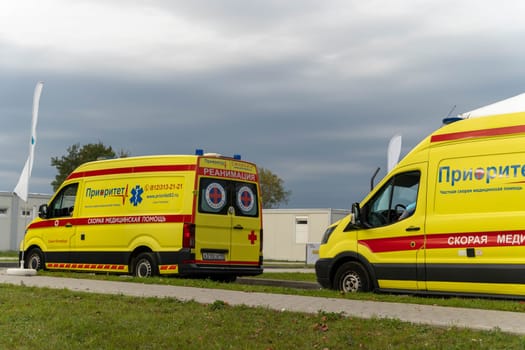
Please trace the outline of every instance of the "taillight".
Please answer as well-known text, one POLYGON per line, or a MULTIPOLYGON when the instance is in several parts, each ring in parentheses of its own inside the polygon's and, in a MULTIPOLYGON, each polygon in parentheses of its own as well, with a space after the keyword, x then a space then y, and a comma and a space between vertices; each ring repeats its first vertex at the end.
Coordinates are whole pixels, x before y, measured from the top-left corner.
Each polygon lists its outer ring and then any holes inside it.
POLYGON ((263 251, 263 229, 260 229, 260 239, 259 252, 262 253, 263 251))
POLYGON ((185 248, 195 248, 195 225, 191 223, 184 223, 183 228, 183 238, 182 247, 185 248))

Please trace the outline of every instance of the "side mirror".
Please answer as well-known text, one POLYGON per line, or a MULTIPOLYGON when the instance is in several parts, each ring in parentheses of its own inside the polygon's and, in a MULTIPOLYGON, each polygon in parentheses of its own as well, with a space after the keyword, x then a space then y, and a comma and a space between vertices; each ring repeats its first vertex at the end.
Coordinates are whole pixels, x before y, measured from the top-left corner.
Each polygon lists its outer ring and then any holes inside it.
POLYGON ((357 203, 353 203, 352 206, 351 210, 352 214, 351 222, 354 226, 355 225, 361 222, 361 216, 359 203, 355 202, 357 203))
POLYGON ((39 208, 39 217, 43 219, 47 219, 48 217, 48 205, 46 204, 41 204, 39 208))

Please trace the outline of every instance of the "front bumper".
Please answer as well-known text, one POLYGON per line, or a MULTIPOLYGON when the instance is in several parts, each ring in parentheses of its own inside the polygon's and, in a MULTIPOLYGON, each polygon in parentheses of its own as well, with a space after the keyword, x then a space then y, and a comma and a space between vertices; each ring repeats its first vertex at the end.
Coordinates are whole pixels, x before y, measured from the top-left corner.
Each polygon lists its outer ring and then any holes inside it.
POLYGON ((315 268, 317 280, 320 285, 324 288, 332 289, 332 282, 330 276, 331 271, 333 263, 333 259, 320 259, 316 261, 315 268))

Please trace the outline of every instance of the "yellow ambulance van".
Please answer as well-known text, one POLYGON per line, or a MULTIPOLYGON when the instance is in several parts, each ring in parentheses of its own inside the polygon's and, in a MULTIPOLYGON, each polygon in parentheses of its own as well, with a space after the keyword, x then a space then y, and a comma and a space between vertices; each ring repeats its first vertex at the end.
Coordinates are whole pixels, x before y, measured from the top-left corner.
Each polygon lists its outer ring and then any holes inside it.
POLYGON ((48 203, 40 206, 39 217, 29 224, 20 250, 26 266, 33 269, 68 270, 130 274, 141 277, 157 275, 206 276, 220 280, 233 280, 237 276, 262 274, 262 214, 257 169, 254 164, 240 160, 240 155, 232 158, 206 154, 199 150, 193 155, 171 155, 122 158, 85 163, 72 172, 48 203))
POLYGON ((525 113, 508 114, 461 120, 444 126, 419 143, 362 201, 352 206, 352 214, 329 227, 324 235, 315 268, 318 282, 324 287, 346 292, 367 291, 408 292, 417 293, 516 297, 525 298, 525 113))

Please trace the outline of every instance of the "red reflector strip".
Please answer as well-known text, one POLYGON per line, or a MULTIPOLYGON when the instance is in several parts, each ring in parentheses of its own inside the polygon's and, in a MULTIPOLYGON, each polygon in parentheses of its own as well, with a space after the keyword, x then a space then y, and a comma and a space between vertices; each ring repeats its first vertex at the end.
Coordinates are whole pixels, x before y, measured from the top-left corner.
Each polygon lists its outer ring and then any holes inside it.
POLYGON ((74 263, 46 263, 46 268, 51 269, 80 269, 84 270, 111 271, 123 271, 127 270, 127 265, 105 264, 96 264, 74 263))
POLYGON ((163 265, 159 266, 160 271, 174 271, 178 270, 178 265, 163 265))

